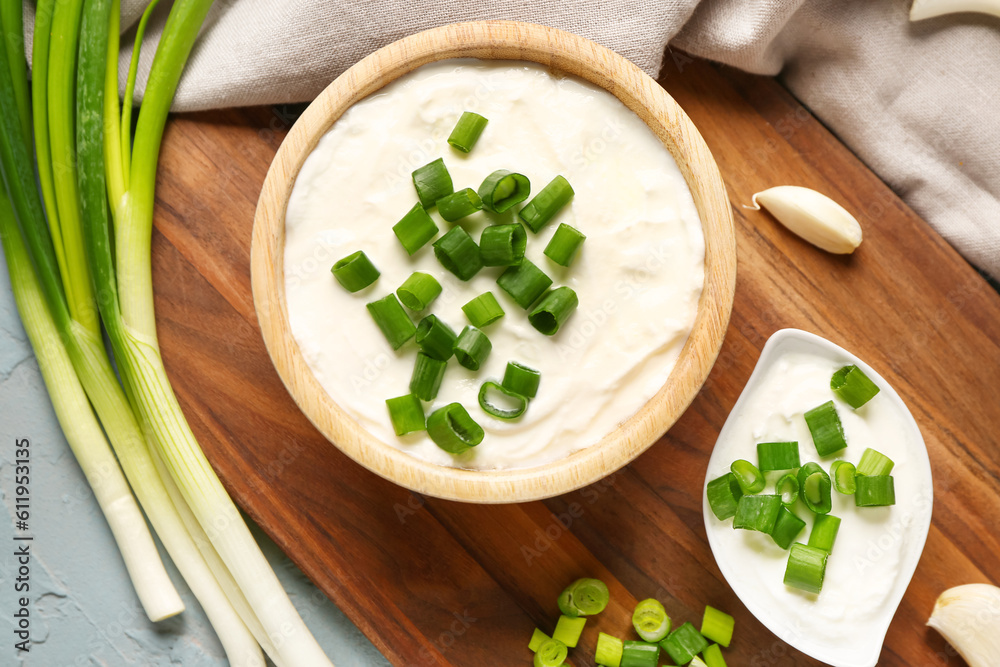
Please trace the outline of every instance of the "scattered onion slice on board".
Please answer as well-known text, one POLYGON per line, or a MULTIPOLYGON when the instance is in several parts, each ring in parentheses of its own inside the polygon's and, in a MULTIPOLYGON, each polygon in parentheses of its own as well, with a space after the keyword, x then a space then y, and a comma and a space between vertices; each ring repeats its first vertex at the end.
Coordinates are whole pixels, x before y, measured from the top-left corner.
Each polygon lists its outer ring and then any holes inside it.
POLYGON ((857 220, 844 208, 828 197, 814 190, 798 186, 778 186, 756 193, 752 198, 753 206, 744 207, 759 210, 763 207, 788 229, 805 240, 822 249, 835 254, 850 254, 859 246, 862 240, 862 229, 857 220))

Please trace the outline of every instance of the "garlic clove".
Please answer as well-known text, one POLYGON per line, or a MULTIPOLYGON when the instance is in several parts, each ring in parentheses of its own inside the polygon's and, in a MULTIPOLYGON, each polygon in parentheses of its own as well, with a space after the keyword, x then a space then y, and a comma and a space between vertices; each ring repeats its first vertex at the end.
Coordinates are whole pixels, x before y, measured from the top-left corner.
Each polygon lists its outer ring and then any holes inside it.
POLYGON ((971 667, 995 667, 1000 661, 1000 588, 987 584, 971 584, 955 587, 944 591, 937 600, 927 625, 938 631, 958 652, 971 667))
POLYGON ((862 229, 857 220, 845 209, 827 196, 808 188, 797 186, 778 186, 756 193, 752 199, 754 206, 748 207, 757 210, 763 207, 788 229, 805 240, 822 249, 835 254, 850 254, 859 246, 862 240, 862 229))
POLYGON ((909 17, 910 21, 918 21, 948 14, 970 12, 990 14, 1000 17, 1000 0, 914 0, 911 8, 909 17))

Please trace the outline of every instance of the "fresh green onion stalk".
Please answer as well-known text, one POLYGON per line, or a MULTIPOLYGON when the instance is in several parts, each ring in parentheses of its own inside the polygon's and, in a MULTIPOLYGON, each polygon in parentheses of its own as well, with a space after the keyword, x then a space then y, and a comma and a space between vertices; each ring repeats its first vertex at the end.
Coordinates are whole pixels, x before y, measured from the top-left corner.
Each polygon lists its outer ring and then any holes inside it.
POLYGON ((138 597, 150 620, 158 621, 180 613, 185 608, 165 570, 145 521, 96 418, 51 316, 18 229, 9 200, 4 192, 0 197, 0 233, 16 304, 47 388, 57 419, 107 521, 118 546, 138 597))
MULTIPOLYGON (((52 20, 47 81, 48 126, 36 126, 37 133, 48 132, 54 188, 54 201, 45 201, 47 211, 57 211, 57 215, 50 220, 56 241, 57 258, 62 258, 60 270, 71 316, 95 336, 99 336, 99 326, 91 281, 88 276, 80 217, 80 197, 77 180, 69 174, 76 152, 74 131, 75 125, 74 100, 77 54, 84 0, 62 0, 55 3, 52 20)), ((36 85, 44 83, 39 73, 35 73, 36 85)), ((104 32, 107 22, 99 28, 104 32)))
MULTIPOLYGON (((194 582, 201 558, 183 527, 158 477, 143 436, 113 372, 99 336, 72 316, 60 279, 56 255, 36 189, 28 141, 31 130, 24 59, 22 54, 2 51, 0 70, 0 155, 5 175, 4 209, 13 208, 22 226, 19 230, 5 209, 4 246, 11 268, 15 295, 28 291, 45 302, 45 311, 22 309, 28 329, 44 326, 56 336, 38 351, 40 360, 58 355, 60 345, 72 367, 76 384, 84 389, 114 447, 126 475, 149 518, 184 576, 194 582), (22 78, 25 85, 15 84, 22 78)), ((130 566, 137 591, 150 618, 156 620, 181 612, 183 606, 170 583, 164 577, 155 590, 149 581, 137 580, 135 572, 154 578, 156 568, 162 567, 154 550, 142 571, 130 566)), ((73 425, 65 430, 71 444, 87 431, 91 414, 77 411, 73 425)), ((5 34, 21 32, 20 14, 9 11, 10 0, 4 0, 3 10, 5 34)), ((39 169, 63 178, 75 178, 75 174, 62 170, 57 175, 49 161, 40 157, 39 169)), ((78 310, 93 317, 97 306, 77 301, 78 310)), ((46 88, 47 77, 36 69, 35 88, 46 88)), ((58 404, 57 391, 70 391, 71 382, 64 378, 60 389, 49 393, 58 404)), ((86 264, 70 269, 89 280, 86 264)), ((142 529, 130 532, 139 541, 146 529, 143 522, 142 529)), ((48 30, 45 16, 38 25, 40 30, 48 30)), ((46 40, 35 38, 36 52, 46 40)), ((78 252, 66 253, 66 258, 79 257, 78 252)), ((122 551, 142 548, 130 545, 122 551)), ((198 595, 199 587, 193 583, 192 588, 198 595)), ((107 20, 100 29, 105 34, 107 20)), ((71 235, 79 238, 79 229, 71 235)), ((131 555, 125 552, 126 563, 131 555)))
MULTIPOLYGON (((119 352, 123 331, 121 321, 113 315, 117 301, 117 289, 111 257, 104 155, 104 100, 109 52, 107 33, 112 0, 87 0, 85 4, 76 82, 76 134, 80 214, 83 222, 82 236, 85 240, 90 277, 101 296, 99 307, 114 349, 119 352)), ((182 547, 170 553, 216 629, 232 664, 253 665, 262 663, 260 648, 209 566, 180 515, 181 499, 171 498, 147 449, 143 461, 155 479, 154 487, 159 497, 148 504, 151 519, 160 531, 153 513, 161 515, 159 522, 170 536, 170 541, 182 547)), ((135 405, 141 388, 119 356, 119 365, 131 403, 135 405)), ((129 408, 128 416, 136 419, 129 408)))
MULTIPOLYGON (((151 0, 144 11, 137 26, 133 41, 134 47, 131 55, 124 96, 121 101, 120 122, 117 126, 118 142, 115 142, 114 122, 119 112, 117 108, 119 102, 117 93, 118 89, 117 67, 119 50, 117 42, 111 45, 114 50, 109 52, 108 64, 109 70, 106 91, 107 103, 105 121, 109 124, 105 143, 119 143, 118 153, 122 171, 122 195, 129 184, 129 166, 131 162, 131 148, 132 114, 134 106, 134 93, 138 70, 140 51, 138 47, 142 42, 148 23, 160 0, 151 0)), ((121 197, 110 197, 113 209, 120 203, 121 197)), ((119 14, 118 5, 119 0, 115 0, 115 6, 112 11, 112 15, 119 14)), ((109 36, 118 36, 117 29, 109 36)), ((110 174, 112 162, 108 161, 110 174)))
MULTIPOLYGON (((157 344, 151 280, 151 240, 156 166, 167 116, 179 79, 198 32, 212 4, 211 0, 180 0, 173 5, 156 52, 137 122, 130 163, 123 166, 130 176, 115 225, 116 257, 112 258, 105 207, 94 211, 88 223, 93 275, 110 296, 99 301, 122 377, 144 426, 181 494, 245 597, 265 636, 272 638, 278 661, 290 665, 328 665, 328 659, 297 613, 193 435, 167 379, 157 344)), ((101 122, 95 124, 95 135, 101 138, 93 152, 94 159, 103 161, 101 122)), ((95 86, 93 110, 104 109, 103 92, 106 86, 95 86)), ((251 627, 253 619, 243 619, 251 627)))
MULTIPOLYGON (((3 165, 6 190, 21 226, 20 230, 7 223, 3 234, 6 255, 15 269, 16 292, 33 283, 39 287, 35 293, 42 298, 54 332, 65 351, 79 385, 83 387, 117 453, 125 473, 161 540, 207 612, 234 664, 260 664, 260 650, 236 616, 191 539, 162 484, 138 424, 112 370, 100 336, 73 316, 69 298, 82 318, 94 318, 98 308, 81 297, 85 292, 64 293, 55 248, 60 245, 68 271, 91 282, 87 264, 71 264, 87 253, 65 248, 67 239, 81 239, 82 230, 62 225, 60 243, 53 245, 35 184, 29 145, 30 121, 27 111, 27 88, 13 83, 26 74, 23 59, 16 62, 4 51, 0 68, 0 159, 3 165)), ((156 577, 156 570, 163 568, 154 550, 140 569, 129 566, 138 593, 150 618, 156 620, 178 613, 184 608, 166 577, 156 577)), ((96 45, 86 41, 91 57, 96 49, 101 64, 107 54, 108 0, 95 6, 103 17, 95 21, 91 16, 92 35, 102 38, 96 45)), ((140 519, 141 530, 131 530, 132 540, 122 549, 127 564, 134 560, 133 550, 140 549, 146 527, 140 519)), ((72 169, 53 170, 52 159, 40 155, 39 170, 51 172, 55 181, 77 178, 72 169)), ((53 106, 45 116, 61 125, 64 109, 53 106)), ((52 80, 36 70, 34 86, 45 87, 52 80)), ((71 443, 82 425, 78 422, 66 432, 71 443)), ((81 220, 79 211, 63 218, 63 223, 81 220)), ((21 25, 4 24, 5 32, 21 31, 21 25)), ((121 544, 127 539, 127 532, 117 536, 121 544)), ((48 134, 44 127, 37 130, 39 137, 48 134)), ((51 355, 52 346, 39 357, 51 355)), ((75 60, 70 71, 77 70, 75 60)))
MULTIPOLYGON (((121 477, 107 470, 108 453, 86 400, 91 403, 147 516, 218 633, 232 665, 261 665, 263 648, 277 665, 326 665, 330 663, 298 615, 191 433, 167 378, 157 344, 153 309, 150 255, 155 176, 161 139, 176 86, 212 0, 179 0, 174 3, 158 47, 137 124, 134 147, 130 147, 130 92, 120 116, 117 94, 119 0, 39 0, 37 11, 32 88, 36 156, 31 156, 31 123, 23 50, 15 38, 0 49, 0 154, 6 195, 0 200, 0 230, 16 297, 62 424, 115 534, 140 598, 152 619, 180 612, 181 604, 160 563, 121 477), (124 387, 118 383, 101 338, 99 314, 107 331, 124 387), (115 251, 112 255, 108 198, 113 202, 115 251), (104 477, 91 474, 99 464, 104 477)), ((0 0, 4 34, 21 34, 20 2, 0 0)), ((134 52, 129 91, 134 87, 136 56, 134 52)))

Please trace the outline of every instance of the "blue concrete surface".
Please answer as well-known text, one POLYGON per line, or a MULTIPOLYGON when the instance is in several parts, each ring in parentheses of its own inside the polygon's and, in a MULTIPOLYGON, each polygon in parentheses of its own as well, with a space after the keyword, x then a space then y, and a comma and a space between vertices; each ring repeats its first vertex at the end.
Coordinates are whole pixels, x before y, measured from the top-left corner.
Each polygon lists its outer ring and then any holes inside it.
MULTIPOLYGON (((0 257, 0 498, 3 504, 0 531, 0 664, 36 667, 143 666, 213 667, 227 664, 221 646, 193 596, 170 562, 167 567, 188 609, 180 616, 155 624, 147 620, 135 596, 110 531, 62 435, 15 308, 5 264, 0 257), (29 534, 33 535, 29 599, 31 645, 28 654, 15 650, 14 617, 20 595, 14 589, 17 566, 14 554, 13 462, 15 438, 31 439, 31 514, 29 534)), ((326 598, 260 530, 256 530, 258 541, 304 619, 337 667, 389 665, 387 661, 333 603, 326 598)))

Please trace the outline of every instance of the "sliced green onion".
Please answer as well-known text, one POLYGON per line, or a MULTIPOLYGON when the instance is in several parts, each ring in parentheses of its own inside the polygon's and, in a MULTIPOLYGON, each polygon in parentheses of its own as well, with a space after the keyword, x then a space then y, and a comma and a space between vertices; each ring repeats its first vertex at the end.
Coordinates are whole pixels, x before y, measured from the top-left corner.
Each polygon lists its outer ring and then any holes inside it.
POLYGON ((890 475, 894 466, 894 462, 883 454, 871 448, 867 448, 863 454, 856 468, 856 474, 864 476, 883 476, 890 475))
POLYGON ((433 358, 444 361, 452 356, 457 335, 448 325, 432 314, 422 319, 416 329, 415 338, 417 344, 425 354, 433 358))
POLYGON ((433 244, 435 254, 442 266, 462 280, 467 281, 473 277, 483 266, 478 247, 475 242, 461 226, 455 226, 433 244))
POLYGON ((837 492, 846 495, 854 495, 856 490, 856 469, 853 463, 842 460, 838 460, 833 463, 831 467, 831 474, 833 485, 837 492))
POLYGON ((505 292, 511 296, 516 303, 526 310, 551 286, 553 281, 534 264, 526 258, 519 264, 508 268, 497 278, 497 283, 505 292))
POLYGON ((443 219, 449 222, 455 222, 482 209, 482 201, 478 194, 471 188, 466 188, 445 196, 436 202, 438 210, 443 219))
POLYGON ((806 477, 801 489, 801 494, 810 510, 818 514, 829 512, 832 507, 831 483, 828 474, 816 472, 811 474, 806 477))
POLYGON ((739 499, 733 525, 734 529, 743 529, 756 530, 770 535, 773 531, 779 512, 783 507, 780 496, 774 495, 744 495, 739 499))
POLYGON ((540 381, 540 372, 523 365, 515 361, 511 361, 507 364, 502 383, 503 388, 509 391, 525 397, 530 400, 536 397, 540 381))
POLYGON ((701 653, 706 667, 728 667, 718 644, 711 644, 701 653))
POLYGON ((814 462, 809 462, 800 468, 797 473, 801 499, 811 511, 817 514, 827 514, 832 508, 832 484, 829 476, 821 466, 814 462))
POLYGON ((766 442, 757 444, 758 464, 761 472, 788 470, 799 468, 801 464, 800 459, 798 442, 766 442))
POLYGON ((367 309, 393 349, 397 350, 405 343, 413 337, 416 331, 416 327, 403 309, 395 294, 389 294, 381 299, 367 304, 367 309))
POLYGON ((831 553, 841 523, 841 519, 829 514, 816 516, 808 541, 808 546, 818 548, 831 553))
POLYGON ((731 473, 726 474, 708 483, 707 488, 707 496, 711 510, 719 520, 725 520, 736 515, 739 498, 743 497, 743 492, 739 485, 735 475, 731 473))
POLYGON ((650 598, 639 602, 634 609, 632 617, 632 623, 638 635, 646 642, 658 642, 666 637, 671 627, 671 621, 663 605, 658 600, 650 598))
POLYGON ((486 413, 498 418, 508 420, 515 419, 523 414, 527 408, 528 400, 523 396, 509 391, 495 382, 487 381, 481 387, 478 396, 478 400, 481 407, 486 413), (497 405, 489 396, 490 392, 499 393, 515 404, 513 408, 505 408, 497 405))
POLYGON ((562 222, 547 245, 543 252, 548 257, 554 262, 567 268, 586 238, 584 234, 573 227, 562 222))
POLYGON ((462 114, 448 138, 447 141, 451 146, 464 153, 469 153, 476 143, 488 123, 488 119, 480 115, 473 112, 466 111, 462 114))
POLYGON ((426 209, 433 207, 437 201, 454 191, 452 179, 441 157, 412 172, 412 180, 421 204, 426 209))
POLYGON ((399 397, 387 399, 386 402, 394 432, 399 436, 412 432, 425 430, 425 416, 423 406, 419 399, 412 393, 399 397))
POLYGON ((605 667, 620 667, 623 651, 623 642, 617 638, 601 632, 599 634, 595 652, 595 664, 605 667))
POLYGON ((530 193, 530 181, 524 175, 501 169, 493 172, 483 181, 478 190, 479 195, 485 209, 495 213, 502 213, 518 203, 527 199, 530 193))
POLYGON ((621 667, 657 667, 660 649, 660 647, 656 644, 637 641, 625 641, 623 644, 622 658, 620 663, 621 667))
POLYGON ((833 374, 830 385, 835 394, 853 408, 858 409, 879 393, 880 389, 861 369, 854 365, 849 365, 840 369, 833 374))
POLYGON ((771 532, 771 536, 775 543, 783 549, 788 549, 805 527, 805 522, 786 507, 782 506, 778 513, 774 528, 771 532))
POLYGON ((708 642, 690 622, 686 622, 669 634, 667 638, 661 641, 660 645, 670 656, 674 663, 678 665, 685 665, 689 663, 708 646, 708 642))
POLYGON ((503 317, 505 313, 492 292, 485 292, 462 306, 462 309, 473 326, 481 328, 493 323, 503 317))
POLYGON ((799 494, 799 485, 796 472, 788 472, 778 479, 775 485, 775 493, 781 497, 783 506, 792 506, 798 498, 799 494))
POLYGON ((447 364, 447 361, 436 359, 420 351, 416 356, 415 362, 409 386, 411 393, 418 398, 425 401, 432 401, 436 398, 439 391, 447 364))
POLYGON ((586 617, 571 617, 564 615, 560 615, 555 628, 552 638, 561 642, 571 648, 576 647, 585 625, 586 621, 586 617))
POLYGON ((454 345, 454 353, 461 366, 477 372, 492 351, 492 344, 487 336, 474 326, 466 326, 459 335, 454 345))
POLYGON ((735 623, 734 617, 722 611, 710 606, 706 606, 701 627, 701 633, 705 638, 725 647, 729 647, 733 634, 735 623))
POLYGON ((595 615, 603 611, 609 602, 610 594, 607 587, 602 581, 592 578, 581 578, 569 585, 560 595, 558 599, 558 605, 561 613, 571 617, 595 615))
POLYGON ((556 639, 552 638, 542 642, 534 656, 534 667, 562 667, 568 655, 568 648, 564 643, 556 639))
POLYGON ((859 475, 856 479, 857 488, 855 496, 855 503, 857 507, 869 507, 890 506, 895 504, 894 481, 893 476, 863 476, 859 475))
POLYGON ((524 207, 519 212, 519 217, 535 234, 555 216, 558 212, 574 195, 573 189, 563 176, 558 175, 548 184, 524 207))
POLYGON ((372 263, 363 251, 357 251, 337 261, 333 266, 331 270, 334 276, 341 286, 352 293, 356 292, 367 287, 376 281, 380 275, 379 271, 372 263))
POLYGON ((578 307, 579 301, 576 293, 571 287, 561 286, 547 293, 529 314, 529 322, 538 331, 548 336, 555 335, 566 321, 578 307))
POLYGON ((414 311, 422 311, 435 299, 439 296, 442 291, 441 285, 432 275, 421 272, 413 272, 396 291, 399 300, 408 308, 414 311))
POLYGON ((451 403, 435 411, 428 417, 426 427, 430 438, 443 450, 453 454, 460 454, 481 443, 484 437, 484 431, 472 418, 464 407, 458 403, 451 403))
POLYGON ((524 258, 527 241, 527 236, 523 226, 519 223, 487 226, 483 231, 480 240, 480 252, 484 266, 513 266, 521 263, 524 258))
POLYGON ((392 227, 394 233, 407 252, 411 256, 433 238, 438 232, 438 227, 419 201, 403 218, 392 227))
POLYGON ((696 656, 692 660, 687 667, 707 667, 707 665, 700 657, 696 656))
POLYGON ((766 482, 765 477, 758 468, 748 461, 740 459, 733 462, 731 466, 731 470, 744 494, 754 494, 758 493, 764 489, 766 482))
POLYGON ((529 642, 528 647, 532 652, 536 652, 543 642, 551 638, 537 627, 536 627, 529 642))
POLYGON ((788 586, 811 593, 818 594, 822 589, 827 560, 829 555, 827 551, 799 543, 791 546, 783 582, 788 586))
POLYGON ((808 411, 803 415, 808 426, 818 453, 822 457, 830 455, 848 446, 847 445, 842 424, 833 401, 829 401, 808 411))

